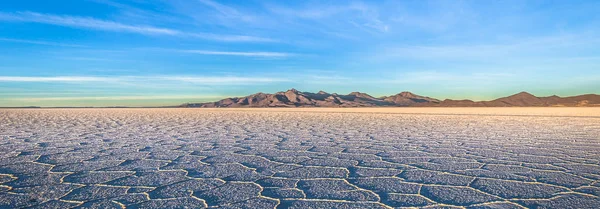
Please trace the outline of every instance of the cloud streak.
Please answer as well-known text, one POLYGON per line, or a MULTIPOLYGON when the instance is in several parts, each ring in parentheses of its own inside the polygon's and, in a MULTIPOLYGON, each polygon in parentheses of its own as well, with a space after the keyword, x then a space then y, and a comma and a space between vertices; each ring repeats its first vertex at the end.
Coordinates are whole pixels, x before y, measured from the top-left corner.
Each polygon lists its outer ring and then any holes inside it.
POLYGON ((118 76, 112 77, 90 76, 56 76, 52 77, 20 76, 0 76, 0 82, 28 82, 30 83, 39 82, 69 83, 110 82, 133 83, 140 83, 155 82, 157 85, 161 83, 178 82, 206 85, 246 85, 250 84, 273 83, 290 81, 288 79, 273 77, 252 77, 230 76, 186 76, 183 75, 179 76, 118 76))
POLYGON ((223 77, 204 77, 173 76, 163 78, 167 80, 186 82, 197 83, 205 83, 203 84, 209 83, 213 84, 220 83, 263 83, 284 82, 289 81, 288 79, 277 78, 261 77, 235 77, 231 76, 223 77))
POLYGON ((212 55, 233 56, 254 57, 275 57, 273 58, 282 57, 288 57, 294 55, 289 53, 275 52, 252 52, 230 51, 221 51, 199 50, 177 50, 178 52, 187 53, 197 54, 208 55, 212 55))
POLYGON ((178 35, 182 32, 171 29, 148 26, 129 25, 116 22, 96 19, 88 17, 82 17, 62 15, 55 15, 32 12, 17 12, 15 13, 0 13, 0 19, 12 21, 29 22, 41 23, 55 25, 80 28, 84 28, 101 30, 114 31, 138 33, 143 34, 166 35, 178 35))
POLYGON ((254 18, 251 16, 241 13, 236 9, 216 2, 211 0, 199 0, 197 1, 204 5, 213 9, 223 16, 227 18, 239 19, 240 20, 248 22, 248 21, 252 21, 254 18))
POLYGON ((0 12, 0 21, 29 22, 38 23, 68 27, 98 30, 120 32, 133 33, 145 35, 160 35, 197 38, 219 41, 238 42, 271 42, 276 40, 259 37, 239 35, 229 35, 206 33, 192 33, 174 29, 142 25, 135 25, 105 20, 102 20, 90 17, 85 17, 62 15, 47 14, 25 11, 27 12, 22 12, 8 13, 0 12))
POLYGON ((390 26, 379 18, 378 9, 366 4, 358 2, 355 2, 350 4, 333 6, 329 5, 313 5, 304 9, 290 8, 274 5, 267 5, 266 7, 271 13, 287 17, 311 20, 325 23, 327 19, 333 20, 332 25, 338 25, 341 23, 345 22, 353 26, 367 31, 382 32, 388 32, 390 26))
POLYGON ((514 58, 533 57, 542 55, 546 57, 554 56, 561 58, 566 58, 565 54, 572 51, 575 56, 578 51, 582 51, 594 44, 600 43, 600 39, 586 35, 557 35, 559 36, 536 37, 519 39, 509 42, 482 44, 442 45, 417 45, 397 47, 389 46, 383 46, 372 56, 376 59, 396 59, 400 58, 404 59, 445 60, 449 59, 454 60, 464 60, 473 59, 482 60, 487 59, 504 60, 508 57, 514 58), (558 56, 559 52, 563 53, 558 56))
POLYGON ((162 100, 185 99, 215 99, 222 98, 225 96, 215 95, 144 95, 142 96, 136 95, 132 96, 109 96, 91 97, 87 96, 81 97, 35 97, 13 98, 8 98, 9 100, 16 101, 28 102, 43 101, 69 101, 92 100, 113 100, 117 101, 122 100, 162 100))
POLYGON ((6 42, 21 43, 33 44, 40 45, 56 46, 67 47, 87 47, 83 45, 70 44, 68 44, 53 42, 42 41, 32 40, 16 39, 6 38, 0 38, 0 41, 6 42))
POLYGON ((0 82, 100 82, 115 81, 115 78, 101 77, 78 76, 65 76, 43 77, 37 77, 17 76, 0 76, 0 82))

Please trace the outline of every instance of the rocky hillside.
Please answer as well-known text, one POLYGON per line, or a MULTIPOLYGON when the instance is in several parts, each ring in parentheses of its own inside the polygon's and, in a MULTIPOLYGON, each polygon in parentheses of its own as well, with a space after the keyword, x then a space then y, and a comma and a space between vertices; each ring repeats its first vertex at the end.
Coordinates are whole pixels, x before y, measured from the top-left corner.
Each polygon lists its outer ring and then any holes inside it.
POLYGON ((181 105, 185 107, 362 107, 411 106, 422 103, 439 103, 439 100, 413 94, 409 92, 403 92, 399 94, 387 97, 377 98, 365 93, 357 92, 353 92, 347 95, 340 95, 335 93, 331 94, 323 91, 317 93, 303 92, 293 89, 283 92, 279 92, 272 94, 258 93, 244 97, 230 98, 224 99, 216 102, 187 104, 181 105))
POLYGON ((568 97, 551 96, 547 97, 538 97, 526 92, 520 92, 520 93, 506 97, 504 97, 489 101, 479 101, 477 102, 469 100, 452 100, 446 99, 435 106, 452 107, 536 107, 559 106, 568 106, 572 107, 579 106, 600 106, 600 95, 590 94, 568 97))
POLYGON ((295 89, 291 89, 284 92, 279 92, 272 94, 262 93, 258 93, 244 97, 227 98, 219 101, 206 103, 190 103, 181 105, 180 107, 204 107, 208 108, 213 107, 414 107, 509 107, 514 106, 518 107, 555 106, 600 106, 600 95, 591 94, 569 97, 560 97, 556 96, 544 97, 537 97, 526 92, 523 92, 510 96, 488 101, 454 100, 447 99, 442 101, 437 99, 418 95, 408 92, 404 92, 394 95, 376 98, 368 94, 359 92, 353 92, 347 95, 331 94, 320 90, 318 93, 302 92, 295 89))

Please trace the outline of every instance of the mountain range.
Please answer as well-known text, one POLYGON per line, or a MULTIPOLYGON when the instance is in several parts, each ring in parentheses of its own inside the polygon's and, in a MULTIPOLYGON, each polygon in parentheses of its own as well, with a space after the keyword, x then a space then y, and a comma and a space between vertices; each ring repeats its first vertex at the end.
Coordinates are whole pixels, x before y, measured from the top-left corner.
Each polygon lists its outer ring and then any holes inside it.
POLYGON ((368 94, 359 92, 355 92, 345 95, 320 91, 318 93, 302 92, 295 89, 291 89, 284 92, 279 92, 272 94, 262 93, 258 93, 243 97, 227 98, 216 102, 198 103, 188 103, 180 105, 179 107, 202 107, 206 108, 217 107, 534 107, 557 106, 600 106, 600 95, 593 94, 589 94, 567 97, 552 96, 546 97, 538 97, 526 92, 522 92, 506 97, 504 97, 489 101, 453 100, 449 99, 441 100, 429 97, 417 95, 410 92, 402 92, 395 95, 380 97, 374 97, 368 94))

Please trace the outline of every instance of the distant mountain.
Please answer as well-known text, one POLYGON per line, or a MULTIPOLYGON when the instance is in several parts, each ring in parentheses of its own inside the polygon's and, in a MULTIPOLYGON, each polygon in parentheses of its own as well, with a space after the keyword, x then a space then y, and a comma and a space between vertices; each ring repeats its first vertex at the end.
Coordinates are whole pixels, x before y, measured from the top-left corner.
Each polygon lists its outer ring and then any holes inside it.
POLYGON ((279 92, 272 94, 262 93, 258 93, 244 97, 227 98, 216 102, 200 103, 189 103, 180 105, 180 107, 203 107, 207 108, 214 107, 531 107, 554 106, 600 106, 600 95, 590 94, 568 97, 560 97, 556 96, 544 97, 538 97, 526 92, 521 92, 517 94, 488 101, 454 100, 447 99, 442 101, 437 99, 418 95, 408 92, 404 92, 394 95, 376 98, 368 94, 359 92, 353 92, 347 95, 332 94, 322 91, 316 93, 302 92, 295 89, 291 89, 284 92, 279 92))
POLYGON ((469 100, 445 100, 439 103, 437 106, 448 107, 537 107, 560 106, 576 107, 581 106, 600 106, 600 95, 593 94, 589 94, 567 97, 560 97, 555 95, 547 97, 538 97, 526 92, 520 92, 520 93, 506 97, 504 97, 489 101, 482 101, 476 102, 469 100))
POLYGON ((440 103, 440 100, 428 97, 427 97, 416 95, 410 92, 401 92, 401 93, 387 97, 383 97, 384 101, 390 102, 397 105, 398 106, 409 106, 418 105, 420 106, 428 104, 436 104, 440 103))
POLYGON ((359 92, 353 92, 347 95, 339 95, 335 93, 331 94, 323 91, 317 93, 303 92, 293 89, 283 92, 279 92, 272 94, 258 93, 244 97, 228 98, 216 102, 204 103, 183 104, 182 107, 366 107, 409 106, 421 103, 439 102, 438 100, 413 94, 409 92, 405 92, 388 97, 376 98, 368 94, 359 92))
POLYGON ((543 99, 526 92, 522 92, 506 97, 499 98, 491 101, 484 101, 476 102, 469 100, 445 100, 439 104, 441 106, 458 107, 462 106, 487 107, 509 107, 511 106, 524 107, 547 106, 552 106, 552 103, 549 103, 543 99))

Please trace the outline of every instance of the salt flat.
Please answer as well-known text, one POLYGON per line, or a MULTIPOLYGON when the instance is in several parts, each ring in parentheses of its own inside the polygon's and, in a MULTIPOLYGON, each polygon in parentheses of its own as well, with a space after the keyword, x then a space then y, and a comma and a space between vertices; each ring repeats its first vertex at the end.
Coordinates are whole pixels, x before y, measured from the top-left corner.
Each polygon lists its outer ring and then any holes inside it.
POLYGON ((185 208, 390 208, 405 207, 456 208, 600 208, 600 108, 294 108, 287 109, 0 109, 0 208, 185 208))

